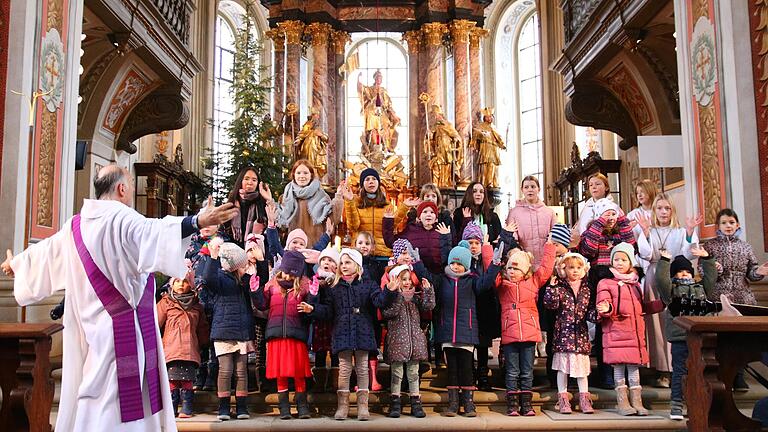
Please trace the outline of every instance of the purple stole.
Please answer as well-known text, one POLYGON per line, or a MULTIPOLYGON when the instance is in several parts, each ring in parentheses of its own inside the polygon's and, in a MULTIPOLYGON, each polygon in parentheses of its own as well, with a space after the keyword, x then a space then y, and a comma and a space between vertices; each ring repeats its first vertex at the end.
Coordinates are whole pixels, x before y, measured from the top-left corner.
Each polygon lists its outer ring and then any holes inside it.
POLYGON ((139 371, 137 341, 134 318, 138 317, 144 349, 144 370, 148 385, 151 410, 153 415, 162 409, 162 398, 160 388, 156 326, 154 307, 154 275, 150 274, 138 306, 134 310, 121 294, 98 267, 84 244, 80 228, 81 216, 76 214, 72 221, 72 230, 75 244, 89 281, 101 303, 112 319, 117 372, 119 404, 122 422, 129 422, 144 418, 141 381, 139 371))

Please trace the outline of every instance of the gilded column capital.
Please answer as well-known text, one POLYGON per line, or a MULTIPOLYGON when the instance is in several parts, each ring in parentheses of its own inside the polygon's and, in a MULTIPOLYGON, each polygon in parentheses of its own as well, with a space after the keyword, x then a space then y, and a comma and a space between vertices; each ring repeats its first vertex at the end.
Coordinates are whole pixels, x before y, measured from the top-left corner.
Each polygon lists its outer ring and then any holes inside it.
POLYGON ((306 25, 300 21, 294 20, 286 20, 278 23, 278 28, 282 30, 286 38, 287 44, 292 45, 297 45, 301 44, 301 38, 303 31, 306 25))
POLYGON ((442 41, 443 35, 447 32, 447 28, 446 24, 437 22, 423 24, 421 31, 424 37, 425 44, 428 46, 438 46, 442 45, 442 41))
POLYGON ((469 42, 469 38, 470 34, 475 27, 475 22, 469 20, 461 19, 459 20, 455 20, 451 22, 449 27, 452 39, 454 44, 466 44, 469 42))
POLYGON ((351 36, 347 32, 339 30, 332 30, 330 33, 330 37, 336 54, 343 55, 345 52, 346 44, 351 41, 351 36))
POLYGON ((285 39, 285 34, 281 30, 277 28, 273 28, 265 32, 266 36, 270 38, 273 42, 274 49, 277 51, 284 51, 285 39))
POLYGON ((421 42, 422 38, 422 32, 419 30, 412 30, 404 33, 402 39, 402 40, 406 42, 408 47, 409 53, 414 54, 419 52, 421 42))
POLYGON ((324 23, 319 23, 315 22, 308 25, 305 29, 305 33, 308 33, 311 37, 312 42, 312 46, 318 46, 327 45, 329 38, 330 32, 333 30, 330 24, 324 23))
POLYGON ((479 48, 480 41, 489 34, 489 31, 486 29, 478 27, 475 27, 470 30, 469 35, 470 48, 479 48))

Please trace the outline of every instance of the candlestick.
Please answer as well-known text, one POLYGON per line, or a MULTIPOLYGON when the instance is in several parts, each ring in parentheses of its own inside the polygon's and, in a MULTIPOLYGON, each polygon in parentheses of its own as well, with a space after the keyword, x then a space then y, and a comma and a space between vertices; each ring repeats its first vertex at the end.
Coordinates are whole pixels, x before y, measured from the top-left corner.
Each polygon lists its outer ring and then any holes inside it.
POLYGON ((341 239, 339 236, 335 236, 334 242, 334 246, 339 252, 341 249, 341 239))

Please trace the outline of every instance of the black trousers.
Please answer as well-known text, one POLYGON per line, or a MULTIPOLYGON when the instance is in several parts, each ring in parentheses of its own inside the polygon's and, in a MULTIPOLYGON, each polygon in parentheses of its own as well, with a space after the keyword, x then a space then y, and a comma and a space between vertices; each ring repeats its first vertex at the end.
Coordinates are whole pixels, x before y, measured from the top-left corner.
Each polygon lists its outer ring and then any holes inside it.
POLYGON ((473 372, 473 352, 462 348, 445 348, 445 353, 447 365, 448 377, 448 381, 447 385, 450 387, 474 387, 473 372))

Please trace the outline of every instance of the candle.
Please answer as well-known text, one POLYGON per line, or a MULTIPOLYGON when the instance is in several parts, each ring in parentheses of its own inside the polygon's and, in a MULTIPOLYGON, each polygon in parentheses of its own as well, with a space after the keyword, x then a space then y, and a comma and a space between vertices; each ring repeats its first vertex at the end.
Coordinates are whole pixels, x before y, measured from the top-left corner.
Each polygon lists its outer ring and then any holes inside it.
POLYGON ((339 252, 341 249, 341 239, 339 236, 335 236, 334 242, 334 246, 339 252))
POLYGON ((396 202, 394 198, 391 199, 391 204, 393 212, 396 211, 397 207, 396 202))

